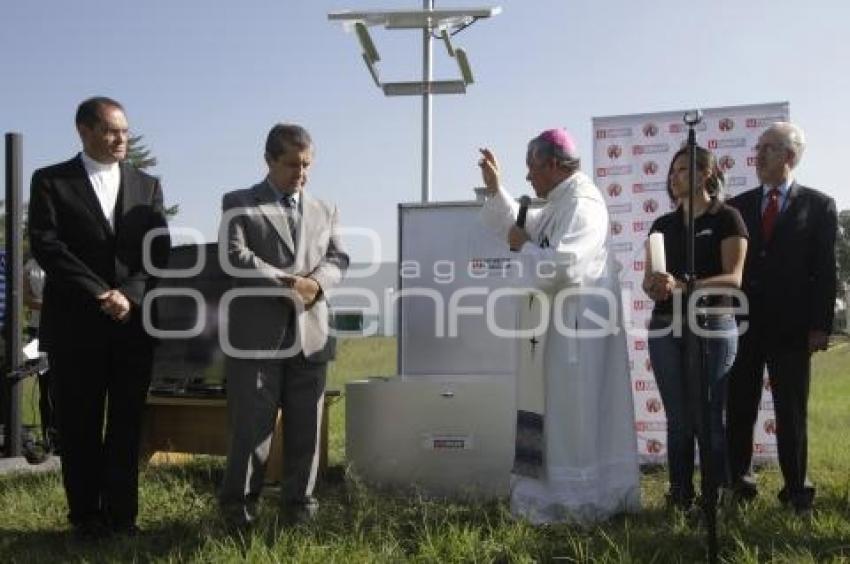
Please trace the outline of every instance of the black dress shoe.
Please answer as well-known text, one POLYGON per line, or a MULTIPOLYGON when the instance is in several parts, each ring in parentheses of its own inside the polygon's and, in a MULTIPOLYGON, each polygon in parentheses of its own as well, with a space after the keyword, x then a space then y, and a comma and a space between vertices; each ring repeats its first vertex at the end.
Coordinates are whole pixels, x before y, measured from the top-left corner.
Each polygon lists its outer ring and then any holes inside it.
POLYGON ((686 512, 692 507, 694 499, 694 495, 683 495, 671 492, 668 492, 665 496, 665 506, 669 509, 673 509, 686 512))
POLYGON ((245 536, 249 534, 253 527, 253 522, 245 519, 225 517, 224 519, 225 529, 227 534, 245 536))
POLYGON ((221 513, 226 529, 229 533, 236 533, 243 534, 248 532, 256 521, 258 516, 258 504, 256 499, 249 499, 244 501, 236 503, 223 503, 220 505, 221 513))
POLYGON ((734 483, 731 488, 732 500, 737 503, 749 502, 755 499, 758 493, 755 484, 741 480, 734 483))
POLYGON ((89 520, 72 524, 72 535, 75 540, 83 542, 88 542, 100 540, 108 536, 108 530, 100 520, 89 520))
MULTIPOLYGON (((786 493, 784 501, 780 495, 780 499, 786 507, 790 507, 798 517, 806 519, 811 518, 812 514, 814 498, 814 489, 805 489, 791 496, 786 493)), ((784 487, 780 494, 786 491, 784 487)))
POLYGON ((813 507, 810 505, 803 505, 801 506, 794 506, 794 512, 795 516, 805 521, 811 520, 813 517, 813 507))
POLYGON ((778 493, 777 498, 784 507, 789 507, 797 513, 806 512, 811 513, 815 495, 815 489, 811 486, 805 486, 802 490, 792 493, 787 487, 783 487, 778 493))
POLYGON ((110 528, 110 532, 114 535, 130 537, 134 537, 139 535, 141 531, 137 525, 133 523, 128 524, 112 525, 110 528))
POLYGON ((295 525, 312 521, 318 516, 319 504, 317 500, 311 496, 300 500, 287 502, 283 504, 281 511, 282 522, 288 525, 295 525))
POLYGON ((50 449, 43 442, 28 441, 23 444, 23 454, 27 462, 32 465, 42 464, 50 458, 50 449))

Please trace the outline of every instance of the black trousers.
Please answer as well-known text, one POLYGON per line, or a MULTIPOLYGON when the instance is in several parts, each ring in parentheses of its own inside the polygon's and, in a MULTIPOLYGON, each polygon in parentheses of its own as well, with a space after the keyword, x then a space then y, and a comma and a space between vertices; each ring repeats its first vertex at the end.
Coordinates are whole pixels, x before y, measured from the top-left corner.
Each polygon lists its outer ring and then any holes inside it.
POLYGON ((727 413, 727 431, 731 476, 734 483, 750 472, 753 450, 753 433, 758 414, 764 369, 767 365, 775 412, 778 459, 785 486, 779 497, 798 506, 809 506, 814 496, 814 488, 807 480, 807 408, 810 384, 810 355, 808 350, 797 347, 786 348, 765 346, 756 329, 746 332, 740 339, 738 353, 729 381, 727 413))
POLYGON ((69 510, 69 521, 77 527, 100 521, 117 528, 135 523, 138 510, 138 464, 141 421, 151 374, 152 348, 147 338, 129 340, 117 338, 82 349, 50 350, 51 375, 54 380, 58 430, 62 449, 62 474, 69 510))

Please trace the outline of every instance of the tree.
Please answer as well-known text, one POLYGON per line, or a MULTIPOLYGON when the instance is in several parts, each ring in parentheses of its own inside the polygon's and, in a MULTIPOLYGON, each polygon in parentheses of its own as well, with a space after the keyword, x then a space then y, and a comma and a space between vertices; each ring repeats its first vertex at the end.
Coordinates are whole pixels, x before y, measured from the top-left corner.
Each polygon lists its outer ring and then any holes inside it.
POLYGON ((128 140, 127 159, 132 164, 139 169, 144 169, 156 166, 157 162, 157 158, 150 155, 151 151, 147 149, 145 145, 141 143, 143 135, 130 136, 128 140))
MULTIPOLYGON (((142 143, 143 135, 135 135, 128 138, 127 160, 138 169, 146 169, 156 166, 157 161, 156 157, 151 156, 151 151, 142 143)), ((172 218, 179 213, 179 203, 165 208, 165 213, 167 217, 172 218)))
POLYGON ((838 269, 838 279, 845 284, 850 285, 850 209, 840 211, 838 218, 838 231, 836 243, 836 250, 838 269))

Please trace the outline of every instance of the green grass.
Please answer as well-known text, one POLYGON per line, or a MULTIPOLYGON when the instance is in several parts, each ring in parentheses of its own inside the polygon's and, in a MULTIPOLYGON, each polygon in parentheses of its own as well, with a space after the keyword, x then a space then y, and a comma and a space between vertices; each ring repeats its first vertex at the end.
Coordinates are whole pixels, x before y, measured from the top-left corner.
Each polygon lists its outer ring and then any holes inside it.
MULTIPOLYGON (((661 468, 647 469, 642 480, 644 509, 640 514, 616 518, 595 528, 583 529, 566 525, 537 527, 512 520, 504 500, 472 503, 433 500, 371 491, 351 476, 342 481, 323 483, 318 493, 322 503, 318 521, 290 529, 277 524, 273 493, 262 504, 260 524, 247 538, 227 534, 216 509, 215 490, 222 473, 222 459, 198 456, 192 463, 178 466, 150 466, 142 474, 140 523, 146 533, 136 539, 111 539, 89 547, 69 541, 64 518, 65 504, 58 474, 0 476, 0 561, 23 562, 77 561, 202 562, 523 562, 560 560, 566 562, 704 562, 704 529, 681 514, 667 513, 662 505, 667 476, 661 468)), ((781 484, 777 470, 769 467, 760 473, 762 495, 751 506, 722 513, 719 523, 721 561, 730 563, 783 562, 850 562, 850 442, 846 437, 850 422, 850 344, 844 342, 815 358, 810 409, 810 470, 818 489, 817 510, 811 522, 802 521, 780 507, 774 496, 781 484)), ((346 380, 395 373, 395 343, 391 338, 343 341, 328 386, 342 388, 346 380)), ((333 465, 344 461, 344 401, 332 407, 330 460, 333 465)))
POLYGON ((23 425, 32 426, 38 426, 40 423, 39 409, 38 405, 39 397, 38 385, 35 377, 24 379, 22 387, 21 405, 22 415, 22 421, 23 425))

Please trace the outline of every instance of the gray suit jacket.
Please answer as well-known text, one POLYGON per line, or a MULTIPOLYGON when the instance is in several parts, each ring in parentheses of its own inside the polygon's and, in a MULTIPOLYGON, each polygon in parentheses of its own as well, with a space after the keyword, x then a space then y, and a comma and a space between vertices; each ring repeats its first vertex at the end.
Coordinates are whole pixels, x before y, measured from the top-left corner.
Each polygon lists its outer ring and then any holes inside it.
POLYGON ((227 273, 234 277, 235 297, 223 308, 228 320, 220 320, 220 327, 227 327, 227 339, 222 339, 227 356, 246 359, 267 359, 291 356, 291 352, 281 351, 282 345, 289 351, 302 351, 306 357, 319 361, 328 360, 333 354, 328 349, 329 311, 325 293, 339 282, 349 263, 349 258, 342 248, 338 230, 338 212, 335 206, 317 199, 302 190, 300 201, 301 215, 297 246, 293 243, 284 209, 279 203, 279 195, 265 180, 250 188, 231 192, 223 196, 223 216, 219 231, 219 258, 227 273), (293 275, 312 277, 321 287, 319 298, 311 305, 306 306, 295 298, 295 291, 288 288, 293 275))

